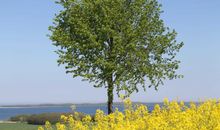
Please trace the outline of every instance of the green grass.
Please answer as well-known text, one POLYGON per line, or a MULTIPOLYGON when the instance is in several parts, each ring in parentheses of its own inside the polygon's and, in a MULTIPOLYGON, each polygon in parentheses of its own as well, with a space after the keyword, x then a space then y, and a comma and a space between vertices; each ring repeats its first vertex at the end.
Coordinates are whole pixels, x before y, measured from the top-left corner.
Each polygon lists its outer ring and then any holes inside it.
POLYGON ((0 130, 37 130, 38 129, 38 125, 31 125, 24 123, 0 123, 0 130))

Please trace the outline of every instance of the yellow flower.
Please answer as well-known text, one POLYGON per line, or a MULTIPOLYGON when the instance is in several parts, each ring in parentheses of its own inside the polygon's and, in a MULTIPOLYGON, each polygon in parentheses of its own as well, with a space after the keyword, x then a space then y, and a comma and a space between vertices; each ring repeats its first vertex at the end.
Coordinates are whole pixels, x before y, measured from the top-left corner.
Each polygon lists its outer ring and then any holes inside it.
POLYGON ((46 121, 45 125, 46 129, 47 130, 52 130, 52 127, 49 121, 46 121))
POLYGON ((39 128, 38 126, 38 130, 44 130, 44 129, 41 125, 39 128))
POLYGON ((66 130, 66 126, 65 125, 60 123, 56 123, 56 129, 59 130, 66 130))
POLYGON ((88 123, 92 120, 92 119, 90 115, 86 115, 82 120, 83 122, 88 123))
POLYGON ((62 114, 60 119, 65 122, 68 120, 68 117, 64 115, 63 116, 62 114))

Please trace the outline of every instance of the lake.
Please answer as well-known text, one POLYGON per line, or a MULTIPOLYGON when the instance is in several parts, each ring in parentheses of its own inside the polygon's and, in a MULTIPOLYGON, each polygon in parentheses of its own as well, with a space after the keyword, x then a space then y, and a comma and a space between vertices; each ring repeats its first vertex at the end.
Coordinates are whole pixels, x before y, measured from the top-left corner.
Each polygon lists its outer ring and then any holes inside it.
MULTIPOLYGON (((21 107, 0 107, 0 120, 6 120, 13 116, 24 114, 38 114, 43 113, 60 112, 71 112, 71 110, 70 105, 66 105, 62 106, 45 106, 21 107)), ((88 114, 94 114, 98 108, 102 110, 106 113, 107 113, 107 106, 102 104, 103 105, 97 104, 81 104, 83 105, 78 104, 80 105, 76 105, 76 111, 81 112, 88 114)), ((153 108, 155 103, 145 103, 147 104, 144 104, 148 106, 148 110, 151 111, 153 108)), ((116 107, 121 111, 123 111, 124 108, 122 104, 116 104, 118 105, 114 105, 114 109, 116 107)))

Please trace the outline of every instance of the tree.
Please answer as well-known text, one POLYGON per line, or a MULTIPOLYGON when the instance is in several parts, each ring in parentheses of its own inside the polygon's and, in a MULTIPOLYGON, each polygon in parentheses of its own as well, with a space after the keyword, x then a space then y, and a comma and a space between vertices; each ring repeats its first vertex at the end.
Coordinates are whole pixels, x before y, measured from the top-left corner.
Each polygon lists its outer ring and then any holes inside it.
POLYGON ((138 92, 140 86, 144 88, 153 86, 157 90, 158 86, 166 79, 172 79, 177 78, 181 75, 175 74, 180 62, 174 58, 181 47, 182 47, 183 43, 177 43, 176 38, 177 33, 164 26, 163 20, 160 18, 161 10, 161 5, 155 0, 61 0, 57 2, 64 8, 55 17, 53 25, 48 28, 51 32, 50 38, 53 42, 54 45, 58 47, 57 54, 59 55, 58 64, 64 64, 67 73, 71 73, 74 77, 80 76, 84 79, 94 83, 94 87, 107 87, 108 105, 108 113, 113 112, 113 92, 115 89, 118 95, 122 92, 125 93, 125 96, 129 96, 133 92, 138 92))

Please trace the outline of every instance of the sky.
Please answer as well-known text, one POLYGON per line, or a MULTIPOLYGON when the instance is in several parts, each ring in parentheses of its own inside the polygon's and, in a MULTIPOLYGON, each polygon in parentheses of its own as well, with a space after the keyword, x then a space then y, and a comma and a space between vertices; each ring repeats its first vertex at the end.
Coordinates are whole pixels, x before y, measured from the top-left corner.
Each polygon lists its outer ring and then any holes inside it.
MULTIPOLYGON (((52 25, 52 21, 55 13, 58 13, 61 7, 55 4, 53 0, 13 0, 9 1, 2 1, 0 5, 0 94, 0 105, 19 104, 61 103, 95 103, 107 101, 106 88, 93 88, 92 84, 81 80, 81 78, 72 78, 70 74, 66 74, 63 66, 58 67, 56 60, 58 57, 54 52, 57 48, 53 46, 51 42, 46 35, 49 34, 48 26, 52 25)), ((172 0, 160 0, 164 12, 161 16, 165 23, 165 25, 178 32, 177 41, 184 42, 184 46, 178 54, 177 59, 181 61, 180 67, 178 73, 184 75, 184 78, 169 81, 165 81, 163 86, 159 86, 158 92, 153 88, 147 89, 145 93, 141 88, 139 93, 133 93, 131 96, 132 101, 151 102, 157 102, 161 101, 165 98, 172 100, 197 101, 212 98, 220 98, 220 47, 220 7, 220 0, 214 0, 210 1, 206 0, 186 0, 182 1, 172 0)), ((115 101, 120 101, 115 95, 115 101)))

